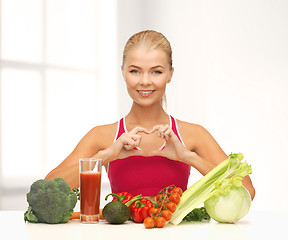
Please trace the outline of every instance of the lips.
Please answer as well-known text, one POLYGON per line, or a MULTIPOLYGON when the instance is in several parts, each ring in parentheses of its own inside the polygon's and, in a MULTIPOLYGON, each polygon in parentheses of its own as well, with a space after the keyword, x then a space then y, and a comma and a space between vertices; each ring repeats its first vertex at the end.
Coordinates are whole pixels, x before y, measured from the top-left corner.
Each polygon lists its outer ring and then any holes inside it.
POLYGON ((147 97, 153 94, 154 91, 155 93, 155 90, 137 90, 137 91, 141 96, 146 97, 147 97))

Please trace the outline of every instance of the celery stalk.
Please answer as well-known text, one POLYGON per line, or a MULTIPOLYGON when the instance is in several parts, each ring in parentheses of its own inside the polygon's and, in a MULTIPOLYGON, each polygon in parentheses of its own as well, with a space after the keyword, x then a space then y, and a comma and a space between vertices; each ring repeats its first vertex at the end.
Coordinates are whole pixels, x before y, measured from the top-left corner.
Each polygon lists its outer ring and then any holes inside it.
POLYGON ((170 222, 176 225, 180 223, 185 216, 195 208, 212 196, 220 193, 225 191, 229 191, 231 187, 234 183, 239 185, 239 180, 241 184, 242 178, 246 175, 252 172, 251 166, 248 165, 246 161, 242 163, 241 161, 244 157, 242 153, 237 154, 230 154, 226 160, 219 164, 213 169, 198 181, 186 190, 183 194, 175 212, 174 212, 170 222), (234 175, 231 179, 226 181, 224 180, 234 175))

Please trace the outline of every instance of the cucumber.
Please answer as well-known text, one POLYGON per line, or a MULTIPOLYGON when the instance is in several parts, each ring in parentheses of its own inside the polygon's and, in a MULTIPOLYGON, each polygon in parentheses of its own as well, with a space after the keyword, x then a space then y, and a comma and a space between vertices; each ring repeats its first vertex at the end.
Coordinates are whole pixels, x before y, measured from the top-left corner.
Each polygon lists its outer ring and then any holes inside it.
POLYGON ((110 223, 113 224, 121 224, 127 221, 130 217, 130 209, 123 203, 119 201, 112 201, 105 205, 105 206, 102 213, 104 218, 110 223))

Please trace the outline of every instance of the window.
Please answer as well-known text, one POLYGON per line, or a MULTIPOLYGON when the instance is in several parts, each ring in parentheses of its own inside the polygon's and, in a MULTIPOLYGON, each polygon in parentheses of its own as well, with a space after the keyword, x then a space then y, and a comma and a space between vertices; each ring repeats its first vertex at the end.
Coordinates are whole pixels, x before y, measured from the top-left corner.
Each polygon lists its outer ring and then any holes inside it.
POLYGON ((63 160, 71 152, 78 142, 92 127, 119 119, 116 107, 116 91, 117 83, 115 58, 116 52, 116 1, 94 0, 0 0, 0 145, 0 182, 3 189, 26 188, 35 180, 43 177, 63 160), (109 76, 106 74, 108 62, 109 64, 109 76), (108 85, 110 94, 104 93, 108 85), (103 112, 108 105, 109 111, 103 112))

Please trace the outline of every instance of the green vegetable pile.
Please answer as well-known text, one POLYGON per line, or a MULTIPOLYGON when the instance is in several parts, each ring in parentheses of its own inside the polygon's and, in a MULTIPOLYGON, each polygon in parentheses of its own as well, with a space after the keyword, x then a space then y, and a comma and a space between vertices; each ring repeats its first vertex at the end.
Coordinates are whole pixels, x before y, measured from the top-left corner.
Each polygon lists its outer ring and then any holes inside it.
POLYGON ((47 223, 52 224, 61 223, 65 223, 69 221, 72 213, 77 201, 77 195, 73 192, 71 192, 69 185, 64 179, 60 178, 56 178, 50 181, 41 179, 36 181, 32 184, 30 188, 30 192, 26 195, 29 206, 27 210, 24 215, 24 220, 33 223, 47 223))
POLYGON ((199 207, 201 208, 196 208, 194 209, 184 217, 182 221, 189 222, 193 221, 197 221, 210 220, 211 219, 205 208, 206 207, 199 207))

